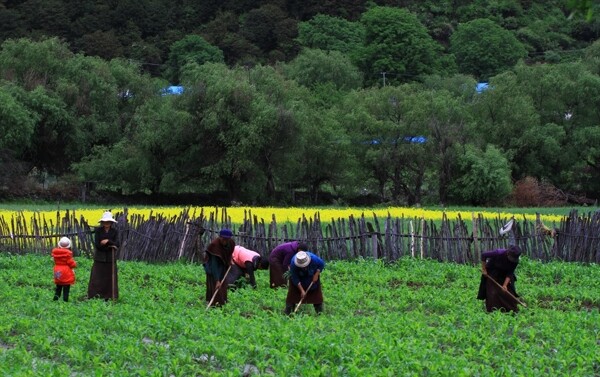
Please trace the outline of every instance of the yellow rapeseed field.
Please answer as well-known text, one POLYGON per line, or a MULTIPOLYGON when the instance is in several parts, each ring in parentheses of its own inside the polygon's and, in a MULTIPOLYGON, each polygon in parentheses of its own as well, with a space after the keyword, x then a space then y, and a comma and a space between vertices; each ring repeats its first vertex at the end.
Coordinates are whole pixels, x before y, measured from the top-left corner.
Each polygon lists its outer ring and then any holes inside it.
MULTIPOLYGON (((491 219, 509 219, 514 216, 519 220, 535 220, 535 214, 517 214, 506 212, 502 212, 439 210, 431 210, 419 208, 395 207, 369 209, 363 208, 326 208, 292 207, 285 208, 277 207, 229 207, 225 208, 213 207, 128 207, 129 216, 136 215, 148 220, 150 216, 162 216, 168 219, 180 216, 184 210, 188 210, 191 217, 198 217, 203 210, 205 218, 212 214, 220 223, 223 213, 223 208, 233 224, 241 224, 245 218, 251 217, 269 223, 274 219, 279 223, 295 223, 304 217, 308 219, 314 219, 317 214, 322 222, 329 222, 340 219, 347 219, 351 216, 372 218, 375 214, 381 220, 389 215, 393 217, 415 218, 434 221, 441 220, 444 215, 449 219, 456 219, 460 216, 463 220, 470 221, 473 215, 491 219)), ((24 216, 28 220, 34 217, 57 223, 59 219, 65 216, 67 210, 53 211, 20 211, 0 210, 0 218, 7 222, 12 218, 18 215, 24 216)), ((90 224, 96 224, 102 215, 103 210, 82 208, 69 211, 78 219, 84 219, 90 224)), ((560 215, 541 215, 542 220, 549 223, 561 221, 565 216, 560 215)), ((113 208, 113 215, 123 212, 124 208, 113 208)))

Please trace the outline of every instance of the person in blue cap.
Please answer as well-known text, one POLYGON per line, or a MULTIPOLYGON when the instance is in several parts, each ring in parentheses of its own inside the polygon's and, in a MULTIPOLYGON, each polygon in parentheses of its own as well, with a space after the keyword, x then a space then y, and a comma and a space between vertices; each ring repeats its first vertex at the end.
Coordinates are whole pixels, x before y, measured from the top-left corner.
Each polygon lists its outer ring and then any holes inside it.
POLYGON ((209 306, 219 306, 227 303, 227 284, 223 284, 225 276, 231 264, 233 251, 235 247, 235 243, 232 238, 233 234, 231 230, 227 229, 223 229, 219 232, 219 236, 212 241, 208 246, 204 254, 204 261, 203 265, 206 273, 206 300, 209 306))

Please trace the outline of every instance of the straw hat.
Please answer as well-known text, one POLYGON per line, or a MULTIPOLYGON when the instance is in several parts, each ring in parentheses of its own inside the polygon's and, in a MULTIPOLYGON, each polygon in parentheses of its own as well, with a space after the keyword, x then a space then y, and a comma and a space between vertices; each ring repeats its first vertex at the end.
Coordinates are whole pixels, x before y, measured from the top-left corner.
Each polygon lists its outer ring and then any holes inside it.
POLYGON ((98 221, 101 222, 110 222, 117 223, 117 222, 113 217, 111 212, 109 211, 107 211, 103 213, 102 218, 98 221))
POLYGON ((62 237, 59 241, 58 243, 58 247, 63 248, 69 248, 71 247, 71 243, 70 239, 66 237, 62 237))
POLYGON ((297 267, 303 268, 309 265, 311 260, 310 255, 303 251, 301 251, 296 254, 294 262, 297 267))

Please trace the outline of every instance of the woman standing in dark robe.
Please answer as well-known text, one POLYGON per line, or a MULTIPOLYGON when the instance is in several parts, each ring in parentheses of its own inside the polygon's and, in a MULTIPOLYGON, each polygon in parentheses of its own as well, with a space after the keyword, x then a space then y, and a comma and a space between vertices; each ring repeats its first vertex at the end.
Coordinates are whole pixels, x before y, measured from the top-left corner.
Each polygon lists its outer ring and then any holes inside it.
POLYGON ((521 251, 517 246, 511 246, 507 249, 498 249, 482 253, 481 257, 482 263, 482 275, 477 299, 485 300, 486 310, 489 312, 496 310, 518 312, 518 304, 517 295, 514 284, 516 280, 515 271, 518 265, 521 251))
POLYGON ((226 273, 231 264, 233 251, 236 243, 232 240, 232 232, 228 229, 223 229, 219 232, 219 236, 210 243, 207 248, 204 255, 204 261, 203 265, 206 273, 206 302, 213 306, 219 306, 227 303, 227 284, 222 284, 226 273), (215 297, 211 304, 211 301, 214 294, 215 297))
POLYGON ((120 245, 118 237, 118 230, 112 225, 118 223, 112 216, 111 212, 107 211, 103 215, 100 221, 100 226, 95 229, 95 247, 94 260, 91 271, 87 297, 90 298, 102 298, 106 300, 112 299, 114 300, 118 299, 119 292, 118 287, 118 272, 116 262, 116 255, 117 249, 120 245))

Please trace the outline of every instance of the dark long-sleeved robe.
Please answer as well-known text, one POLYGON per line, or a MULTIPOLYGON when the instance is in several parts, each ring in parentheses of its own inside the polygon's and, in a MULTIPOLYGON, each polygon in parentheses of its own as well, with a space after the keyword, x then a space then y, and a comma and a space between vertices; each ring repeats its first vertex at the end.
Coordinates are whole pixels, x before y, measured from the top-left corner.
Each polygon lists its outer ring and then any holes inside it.
MULTIPOLYGON (((231 263, 232 254, 236 243, 230 238, 225 239, 218 237, 209 244, 204 255, 204 267, 206 274, 206 298, 207 304, 211 300, 216 290, 217 283, 223 279, 231 263)), ((223 283, 219 289, 211 306, 218 306, 227 303, 227 284, 223 283)))

